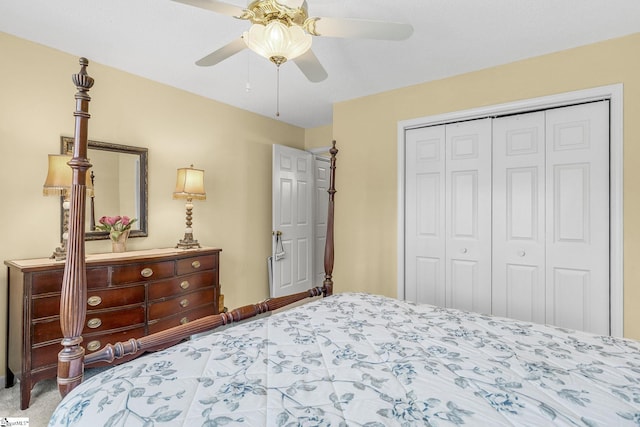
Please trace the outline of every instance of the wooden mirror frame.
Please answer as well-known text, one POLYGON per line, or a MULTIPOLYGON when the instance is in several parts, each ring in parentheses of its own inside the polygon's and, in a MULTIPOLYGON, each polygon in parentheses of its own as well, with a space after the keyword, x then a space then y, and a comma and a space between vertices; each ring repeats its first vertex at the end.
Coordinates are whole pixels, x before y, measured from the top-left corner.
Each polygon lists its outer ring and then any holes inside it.
MULTIPOLYGON (((139 199, 140 213, 137 217, 137 229, 131 229, 129 237, 148 237, 148 149, 125 145, 89 140, 88 143, 88 149, 92 149, 119 153, 130 154, 139 156, 139 160, 140 168, 138 180, 139 184, 137 191, 139 199)), ((104 231, 90 230, 85 230, 85 240, 105 240, 109 239, 109 233, 104 231)), ((73 154, 74 139, 71 137, 62 137, 61 138, 61 154, 73 154)), ((62 235, 64 225, 62 215, 61 217, 60 231, 62 235)))

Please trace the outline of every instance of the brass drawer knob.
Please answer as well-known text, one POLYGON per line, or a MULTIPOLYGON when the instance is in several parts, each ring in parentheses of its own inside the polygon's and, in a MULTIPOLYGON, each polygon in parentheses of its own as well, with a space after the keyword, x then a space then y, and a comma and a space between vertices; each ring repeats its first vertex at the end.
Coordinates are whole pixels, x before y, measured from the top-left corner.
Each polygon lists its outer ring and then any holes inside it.
POLYGON ((196 269, 200 268, 201 264, 198 260, 196 260, 191 263, 193 264, 191 264, 194 269, 196 269))
POLYGON ((99 328, 102 324, 102 322, 100 318, 92 318, 87 322, 87 326, 92 329, 94 329, 99 328))
POLYGON ((186 280, 180 283, 180 287, 184 290, 188 289, 190 285, 189 281, 186 280))
POLYGON ((98 350, 101 346, 101 345, 100 341, 96 340, 92 340, 94 341, 90 341, 87 345, 87 350, 92 352, 98 350))
POLYGON ((189 300, 185 298, 186 299, 181 300, 179 304, 180 304, 180 306, 184 308, 188 306, 189 304, 189 300))
POLYGON ((186 317, 184 317, 180 319, 180 324, 183 325, 189 322, 188 318, 186 317))
POLYGON ((97 306, 102 303, 102 298, 99 296, 92 296, 88 298, 87 303, 88 305, 93 307, 97 306))
POLYGON ((153 274, 153 270, 150 268, 148 267, 141 270, 141 275, 146 278, 151 277, 153 274))

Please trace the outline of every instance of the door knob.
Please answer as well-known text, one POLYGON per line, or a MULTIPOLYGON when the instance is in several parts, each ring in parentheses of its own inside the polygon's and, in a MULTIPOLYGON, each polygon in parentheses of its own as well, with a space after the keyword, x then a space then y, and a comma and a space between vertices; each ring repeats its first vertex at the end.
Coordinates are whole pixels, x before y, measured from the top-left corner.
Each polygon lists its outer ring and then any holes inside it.
POLYGON ((523 257, 527 254, 526 253, 524 250, 521 250, 517 252, 518 256, 523 257))
POLYGON ((460 251, 461 253, 466 254, 468 251, 468 249, 466 248, 462 248, 460 251))

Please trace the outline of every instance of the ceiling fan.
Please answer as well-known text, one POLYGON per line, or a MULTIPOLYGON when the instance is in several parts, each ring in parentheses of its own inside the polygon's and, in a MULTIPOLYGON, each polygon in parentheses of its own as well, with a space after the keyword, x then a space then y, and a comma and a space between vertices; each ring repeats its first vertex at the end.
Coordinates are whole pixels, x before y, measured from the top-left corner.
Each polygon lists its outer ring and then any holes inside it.
POLYGON ((238 38, 195 62, 200 66, 212 66, 247 48, 267 58, 278 66, 291 59, 311 82, 319 82, 327 78, 327 73, 311 49, 312 36, 322 36, 348 38, 352 37, 385 40, 402 40, 407 38, 413 33, 413 28, 410 24, 345 18, 309 17, 306 0, 253 0, 246 8, 215 0, 172 0, 177 2, 193 6, 252 22, 251 28, 238 38))

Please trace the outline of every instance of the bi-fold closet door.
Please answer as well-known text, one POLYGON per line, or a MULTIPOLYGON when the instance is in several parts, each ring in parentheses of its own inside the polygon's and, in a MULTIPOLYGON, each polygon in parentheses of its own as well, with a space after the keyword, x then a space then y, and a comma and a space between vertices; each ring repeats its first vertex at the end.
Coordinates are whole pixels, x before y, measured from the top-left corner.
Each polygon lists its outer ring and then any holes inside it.
POLYGON ((607 334, 609 329, 609 146, 608 101, 494 118, 488 118, 410 130, 406 132, 405 199, 405 295, 406 299, 607 334))
POLYGON ((405 296, 408 300, 487 313, 491 312, 491 118, 409 130, 406 135, 405 252, 406 265, 405 296))

